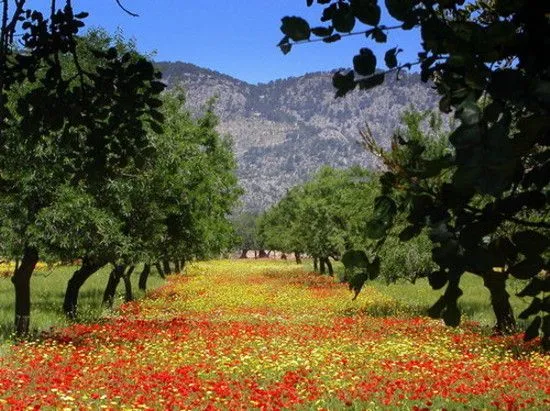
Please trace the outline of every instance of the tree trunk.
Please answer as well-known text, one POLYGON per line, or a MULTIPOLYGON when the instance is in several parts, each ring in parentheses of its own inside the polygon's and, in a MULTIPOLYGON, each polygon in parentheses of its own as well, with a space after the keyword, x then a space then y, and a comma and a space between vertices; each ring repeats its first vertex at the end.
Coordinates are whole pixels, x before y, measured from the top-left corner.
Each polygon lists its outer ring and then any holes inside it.
POLYGON ((318 272, 318 259, 315 257, 313 257, 313 268, 315 272, 318 272))
POLYGON ((241 254, 240 259, 247 259, 247 257, 248 249, 243 249, 241 254))
POLYGON ((125 302, 129 302, 134 300, 133 295, 131 281, 131 275, 135 269, 135 265, 131 265, 128 269, 122 276, 125 288, 125 302))
POLYGON ((319 260, 319 270, 321 274, 325 274, 326 272, 325 259, 322 257, 320 257, 319 260))
POLYGON ((151 269, 151 265, 149 264, 144 264, 143 270, 141 272, 139 276, 139 280, 138 285, 139 289, 143 291, 146 291, 147 282, 151 269))
POLYGON ((266 252, 264 251, 266 250, 260 249, 259 252, 258 258, 266 258, 268 257, 266 252))
POLYGON ((114 300, 117 287, 124 273, 125 266, 121 265, 116 265, 111 272, 105 289, 103 300, 103 305, 109 308, 113 307, 114 300))
POLYGON ((180 261, 180 265, 182 273, 183 273, 183 272, 185 269, 186 260, 183 257, 180 261))
POLYGON ((77 305, 80 288, 90 276, 96 272, 106 264, 104 263, 93 262, 88 259, 84 258, 81 267, 73 273, 72 277, 68 281, 64 299, 63 308, 64 313, 69 319, 74 320, 77 318, 77 305))
POLYGON ((329 258, 327 257, 325 260, 325 262, 327 266, 329 275, 332 276, 334 276, 333 266, 332 265, 329 258))
POLYGON ((513 309, 509 301, 509 295, 506 290, 505 286, 506 286, 507 275, 494 271, 483 274, 484 285, 490 292, 492 306, 496 319, 496 324, 494 328, 495 333, 503 335, 504 334, 513 334, 516 330, 516 323, 513 309))
POLYGON ((15 319, 14 323, 16 336, 21 337, 26 335, 29 333, 31 301, 30 298, 30 279, 38 261, 38 249, 31 247, 25 247, 24 254, 19 266, 15 271, 11 280, 15 289, 15 319))
POLYGON ((302 264, 302 262, 301 257, 299 252, 294 252, 296 264, 302 264))
POLYGON ((159 275, 162 279, 165 279, 165 276, 161 265, 160 262, 156 262, 158 263, 155 263, 155 267, 159 275))
POLYGON ((281 259, 283 260, 287 260, 287 255, 284 253, 281 254, 281 259))
POLYGON ((175 273, 177 274, 181 273, 181 269, 180 264, 178 259, 176 259, 174 265, 175 263, 175 273))
POLYGON ((269 250, 267 253, 267 257, 269 257, 272 251, 273 250, 269 250))
POLYGON ((162 261, 164 274, 166 275, 170 275, 172 272, 170 265, 169 260, 166 259, 162 261))

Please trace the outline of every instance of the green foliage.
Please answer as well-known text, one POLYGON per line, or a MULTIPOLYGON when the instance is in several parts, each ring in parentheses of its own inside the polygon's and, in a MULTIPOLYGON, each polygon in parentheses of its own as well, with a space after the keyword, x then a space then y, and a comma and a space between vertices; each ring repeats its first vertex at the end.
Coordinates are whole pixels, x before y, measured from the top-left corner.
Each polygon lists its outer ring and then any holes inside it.
POLYGON ((398 239, 399 229, 404 223, 397 224, 393 234, 383 243, 368 238, 367 220, 372 217, 375 207, 386 208, 386 212, 392 212, 393 206, 380 196, 380 186, 376 174, 360 168, 352 168, 348 170, 337 170, 325 167, 308 182, 289 191, 285 197, 262 216, 260 222, 260 234, 267 247, 287 252, 301 252, 320 258, 341 258, 347 269, 340 279, 348 283, 351 289, 358 293, 366 281, 375 278, 379 275, 388 282, 393 282, 399 279, 406 278, 412 281, 430 271, 434 267, 431 261, 430 244, 425 232, 409 244, 401 244, 398 239))
MULTIPOLYGON (((550 4, 534 4, 526 0, 465 2, 461 0, 429 1, 385 1, 387 12, 400 23, 394 28, 382 27, 375 19, 365 20, 364 14, 372 13, 379 1, 317 1, 325 5, 321 21, 335 20, 337 10, 347 10, 355 22, 368 25, 364 33, 380 42, 388 40, 379 31, 420 29, 423 51, 418 54, 418 61, 398 65, 390 49, 386 55, 386 65, 395 72, 419 63, 423 81, 433 80, 441 97, 440 110, 453 113, 460 123, 449 138, 454 150, 452 155, 422 156, 426 145, 397 140, 393 150, 409 157, 402 160, 388 155, 385 162, 388 170, 382 178, 383 190, 406 214, 415 231, 424 226, 432 232, 433 258, 440 268, 437 272, 449 278, 447 290, 437 310, 451 323, 456 324, 456 300, 461 293, 457 285, 463 272, 472 271, 481 275, 493 266, 504 267, 504 276, 513 275, 530 281, 531 293, 542 294, 550 278, 538 272, 549 270, 549 246, 543 242, 534 250, 526 252, 520 236, 516 236, 520 248, 510 236, 515 231, 536 231, 539 236, 548 237, 550 204, 548 200, 550 149, 550 102, 548 88, 550 81, 550 57, 540 51, 548 48, 550 36, 550 4), (442 180, 432 185, 434 177, 442 180)), ((340 97, 357 87, 370 88, 381 82, 362 78, 364 65, 354 65, 355 71, 335 75, 333 82, 340 97)), ((390 228, 386 206, 371 222, 370 233, 375 238, 383 238, 382 231, 390 228)), ((528 329, 526 338, 534 337, 548 321, 548 313, 540 312, 528 329)), ((550 335, 543 332, 543 344, 550 347, 550 335)), ((412 228, 403 234, 403 238, 411 237, 412 228)))
MULTIPOLYGON (((125 42, 121 36, 111 37, 99 29, 85 36, 65 39, 74 50, 57 51, 51 57, 67 79, 59 95, 45 96, 45 87, 51 83, 50 73, 39 68, 26 74, 7 94, 9 112, 2 131, 4 149, 0 154, 0 240, 2 256, 18 260, 27 256, 53 261, 81 259, 99 267, 109 263, 119 266, 132 265, 141 262, 152 263, 161 259, 183 261, 219 254, 230 246, 232 229, 227 217, 241 193, 237 185, 235 161, 230 140, 215 132, 217 121, 210 103, 201 117, 193 119, 183 107, 186 98, 180 89, 160 96, 164 86, 151 63, 137 52, 134 42, 125 42), (61 113, 55 125, 46 120, 42 105, 47 103, 51 113, 61 113), (66 99, 60 109, 57 97, 66 99)), ((34 267, 32 263, 26 265, 24 277, 20 269, 16 270, 13 278, 18 288, 28 290, 30 276, 34 267)), ((26 290, 25 302, 16 306, 16 318, 28 318, 30 305, 26 290)), ((22 320, 19 332, 25 332, 29 320, 22 320)))

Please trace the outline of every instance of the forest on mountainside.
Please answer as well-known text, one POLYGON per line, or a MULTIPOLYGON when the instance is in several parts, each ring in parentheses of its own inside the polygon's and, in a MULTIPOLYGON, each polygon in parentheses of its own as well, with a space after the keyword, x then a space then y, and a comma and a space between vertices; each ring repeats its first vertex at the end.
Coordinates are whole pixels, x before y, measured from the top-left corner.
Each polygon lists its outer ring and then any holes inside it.
POLYGON ((156 64, 169 88, 180 84, 187 92, 188 98, 186 104, 190 111, 199 113, 211 98, 216 98, 215 111, 220 120, 218 131, 230 134, 234 141, 240 182, 244 189, 243 208, 248 211, 258 212, 264 210, 282 197, 289 188, 305 181, 324 165, 343 168, 355 165, 375 168, 374 159, 360 145, 360 129, 368 124, 382 146, 388 147, 393 130, 398 126, 401 115, 413 106, 418 110, 435 109, 437 105, 437 98, 431 84, 421 83, 419 73, 403 73, 398 80, 391 77, 386 84, 367 92, 353 92, 343 98, 335 99, 330 72, 309 73, 303 76, 277 80, 264 84, 252 85, 223 74, 187 63, 177 62, 160 62, 156 64))

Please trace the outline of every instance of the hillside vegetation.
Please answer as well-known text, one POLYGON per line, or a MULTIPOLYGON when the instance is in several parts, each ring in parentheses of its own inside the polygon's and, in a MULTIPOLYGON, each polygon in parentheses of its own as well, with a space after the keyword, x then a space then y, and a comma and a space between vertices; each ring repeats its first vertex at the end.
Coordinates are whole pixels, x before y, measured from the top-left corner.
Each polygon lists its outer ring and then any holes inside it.
POLYGON ((402 113, 413 105, 418 111, 436 107, 436 93, 415 74, 404 75, 399 81, 393 79, 381 86, 368 92, 354 92, 336 100, 331 81, 331 73, 325 72, 310 73, 303 76, 277 80, 264 84, 252 85, 223 74, 185 63, 160 62, 156 63, 169 87, 182 85, 187 92, 187 108, 198 114, 212 97, 216 97, 215 111, 220 120, 218 131, 231 135, 234 140, 238 166, 238 175, 245 192, 243 200, 245 209, 255 211, 261 211, 281 198, 288 188, 304 181, 325 164, 340 168, 353 165, 374 166, 374 160, 359 144, 359 129, 368 123, 372 131, 382 145, 388 146, 392 132, 398 124, 402 113))

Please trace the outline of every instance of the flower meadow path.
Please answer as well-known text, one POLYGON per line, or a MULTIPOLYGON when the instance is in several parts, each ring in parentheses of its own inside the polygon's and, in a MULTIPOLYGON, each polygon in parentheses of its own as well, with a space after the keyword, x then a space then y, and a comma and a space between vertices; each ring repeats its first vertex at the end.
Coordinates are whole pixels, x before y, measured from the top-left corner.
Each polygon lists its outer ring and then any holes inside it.
POLYGON ((388 312, 396 302, 369 287, 352 303, 348 289, 327 278, 305 273, 298 267, 286 263, 222 261, 192 265, 185 276, 176 276, 145 300, 124 305, 118 316, 98 325, 77 325, 60 330, 45 341, 18 345, 0 359, 0 409, 184 409, 443 409, 550 409, 550 358, 539 353, 533 347, 521 346, 520 337, 497 339, 481 335, 472 326, 455 329, 444 328, 440 322, 424 318, 369 316, 361 312, 388 312))

